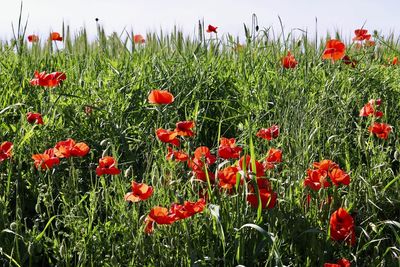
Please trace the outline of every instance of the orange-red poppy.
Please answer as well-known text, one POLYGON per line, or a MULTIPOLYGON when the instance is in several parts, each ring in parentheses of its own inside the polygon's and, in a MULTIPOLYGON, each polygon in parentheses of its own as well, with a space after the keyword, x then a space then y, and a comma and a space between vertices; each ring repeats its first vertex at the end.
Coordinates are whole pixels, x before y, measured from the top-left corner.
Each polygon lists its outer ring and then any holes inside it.
POLYGON ((344 185, 349 185, 350 183, 350 177, 346 172, 339 168, 335 168, 328 172, 328 175, 332 182, 335 186, 344 185))
POLYGON ((202 198, 195 202, 187 201, 185 201, 183 205, 177 203, 173 203, 171 206, 170 211, 171 214, 174 214, 175 218, 175 220, 179 220, 187 218, 192 216, 203 211, 205 206, 205 199, 202 198))
POLYGON ((112 175, 116 175, 120 173, 121 171, 115 166, 116 164, 116 162, 114 158, 110 156, 106 156, 100 159, 99 160, 99 164, 97 168, 96 169, 96 174, 99 176, 106 174, 112 175))
POLYGON ((50 40, 53 41, 63 41, 63 39, 60 34, 61 33, 56 32, 52 32, 50 35, 50 40))
POLYGON ((176 221, 175 216, 175 214, 169 212, 167 208, 156 206, 157 207, 153 207, 148 216, 149 220, 152 221, 156 222, 158 224, 171 224, 176 221))
POLYGON ((140 44, 145 43, 145 40, 143 36, 139 34, 136 35, 135 34, 133 39, 135 44, 140 44))
POLYGON ((47 150, 42 154, 34 154, 32 157, 33 161, 34 159, 34 164, 37 169, 43 169, 41 170, 49 169, 53 168, 54 165, 58 165, 60 162, 59 158, 55 156, 54 149, 52 148, 47 150))
MULTIPOLYGON (((257 179, 257 183, 259 194, 260 194, 261 204, 262 209, 268 208, 269 209, 273 208, 276 204, 277 200, 277 196, 276 192, 273 192, 270 183, 268 179, 264 178, 259 178, 261 179, 257 179)), ((249 202, 252 207, 257 208, 258 206, 258 197, 255 192, 257 192, 256 191, 254 187, 250 182, 249 187, 249 193, 247 197, 247 201, 249 202)))
POLYGON ((62 81, 66 79, 66 77, 65 73, 61 72, 56 72, 50 73, 48 74, 44 71, 40 73, 36 70, 34 74, 35 77, 30 82, 31 85, 35 86, 54 87, 58 86, 62 81))
POLYGON ((180 136, 187 136, 191 137, 194 136, 194 132, 191 130, 195 125, 196 124, 192 121, 181 121, 176 123, 176 127, 175 132, 180 136))
POLYGON ((235 138, 229 138, 221 137, 220 141, 220 145, 218 149, 218 156, 224 159, 235 159, 239 158, 242 148, 237 146, 236 147, 236 142, 235 138))
POLYGON ((350 261, 344 258, 343 258, 339 260, 338 260, 336 264, 332 263, 325 263, 323 267, 351 267, 351 265, 350 261))
POLYGON ((205 146, 197 147, 194 153, 194 158, 206 163, 209 165, 211 165, 216 162, 216 157, 213 155, 211 153, 209 148, 205 146))
POLYGON ((164 129, 160 128, 156 130, 156 135, 159 140, 164 143, 169 143, 175 146, 179 146, 180 144, 180 142, 178 138, 177 139, 177 134, 175 131, 171 131, 164 129))
POLYGON ((206 32, 209 33, 213 33, 211 32, 217 33, 217 28, 219 28, 211 25, 208 25, 206 32))
POLYGON ((272 148, 268 151, 267 159, 266 157, 265 164, 265 168, 268 169, 273 169, 275 165, 281 162, 282 162, 282 151, 278 149, 272 148))
POLYGON ((34 123, 43 125, 44 124, 43 122, 42 115, 39 113, 28 112, 26 116, 27 116, 27 121, 30 123, 34 123))
POLYGON ((270 141, 271 140, 276 139, 279 135, 279 127, 276 125, 272 125, 271 127, 267 128, 263 128, 258 131, 256 135, 256 136, 270 141))
POLYGON ((171 104, 174 100, 174 96, 169 92, 165 90, 160 90, 156 89, 151 91, 148 97, 148 100, 150 104, 160 104, 158 105, 167 104, 171 104))
POLYGON ((332 213, 330 220, 330 236, 332 240, 337 241, 344 241, 351 245, 355 245, 356 240, 355 231, 354 220, 352 216, 343 208, 339 208, 339 209, 332 213))
MULTIPOLYGON (((239 171, 239 168, 236 166, 230 166, 218 171, 219 186, 224 189, 231 189, 236 185, 237 181, 237 175, 239 171)), ((241 178, 240 181, 241 184, 243 182, 241 178)))
POLYGON ((334 61, 339 60, 343 58, 345 54, 345 49, 346 49, 345 45, 339 40, 333 39, 327 42, 325 50, 322 56, 322 59, 330 59, 334 61))
POLYGON ((31 34, 33 35, 30 35, 27 37, 29 42, 38 42, 39 41, 39 37, 37 35, 31 34))
POLYGON ((369 40, 371 38, 371 34, 367 34, 368 32, 368 30, 364 29, 356 29, 355 32, 355 38, 354 36, 353 41, 360 41, 369 40))
POLYGON ((381 105, 381 99, 370 99, 368 103, 364 105, 364 106, 360 111, 359 116, 366 116, 364 117, 371 116, 371 115, 379 118, 383 116, 383 112, 382 111, 378 111, 375 109, 381 105))
POLYGON ((90 150, 90 149, 87 144, 83 143, 84 142, 76 143, 73 139, 69 138, 67 140, 58 142, 55 146, 54 148, 54 152, 57 157, 62 158, 68 158, 72 156, 75 157, 82 157, 88 154, 90 150))
POLYGON ((315 162, 313 163, 313 167, 320 170, 328 172, 335 168, 338 168, 338 164, 332 161, 332 160, 325 159, 319 162, 315 162))
POLYGON ((399 64, 398 59, 398 57, 394 57, 392 61, 391 62, 392 65, 398 65, 399 64))
POLYGON ((138 183, 134 181, 132 181, 131 188, 131 192, 128 192, 124 197, 125 201, 132 202, 136 202, 143 201, 147 199, 152 195, 153 191, 153 190, 152 186, 148 186, 147 184, 142 183, 138 183))
POLYGON ((323 186, 323 188, 331 186, 327 179, 327 172, 319 169, 315 170, 308 169, 307 172, 307 176, 303 182, 304 186, 308 187, 313 190, 316 191, 320 190, 323 186))
POLYGON ((283 68, 287 68, 286 69, 290 68, 294 68, 296 67, 298 63, 295 58, 294 55, 293 56, 289 50, 287 54, 285 57, 283 57, 281 61, 282 63, 283 68))
POLYGON ((369 132, 370 132, 376 135, 378 138, 383 139, 387 139, 392 129, 392 126, 388 124, 375 122, 373 125, 368 128, 369 132))
POLYGON ((173 151, 173 149, 172 148, 168 146, 167 148, 168 150, 168 154, 166 155, 166 159, 169 160, 182 161, 187 161, 189 159, 189 155, 181 151, 173 151))
POLYGON ((12 155, 13 143, 8 141, 6 141, 0 144, 0 162, 1 162, 9 158, 11 158, 12 155))

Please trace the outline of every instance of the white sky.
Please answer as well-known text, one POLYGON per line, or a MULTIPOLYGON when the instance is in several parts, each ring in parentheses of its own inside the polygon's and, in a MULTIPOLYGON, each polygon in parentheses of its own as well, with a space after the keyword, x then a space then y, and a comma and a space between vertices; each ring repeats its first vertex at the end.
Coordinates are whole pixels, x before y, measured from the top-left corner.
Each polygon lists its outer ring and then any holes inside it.
MULTIPOLYGON (((29 16, 27 34, 35 33, 47 37, 50 30, 61 31, 62 21, 70 25, 73 32, 77 32, 81 27, 85 26, 92 37, 96 32, 95 17, 99 18, 107 33, 114 31, 120 33, 125 29, 144 34, 149 31, 157 31, 161 28, 166 31, 171 30, 175 24, 187 34, 193 34, 197 27, 198 20, 203 18, 206 25, 211 24, 218 27, 219 33, 229 33, 240 36, 244 36, 243 23, 251 26, 251 17, 253 13, 257 14, 260 27, 266 27, 273 26, 276 32, 280 31, 278 15, 282 18, 283 23, 287 32, 294 28, 308 29, 311 35, 315 36, 315 17, 318 17, 318 32, 323 35, 328 31, 340 30, 347 39, 352 37, 354 29, 359 28, 366 22, 365 27, 371 32, 376 29, 386 34, 392 31, 399 32, 399 24, 400 0, 265 0, 156 0, 111 0, 23 0, 23 18, 25 19, 29 16)), ((0 40, 12 37, 11 22, 16 26, 19 14, 20 0, 0 0, 0 40)))

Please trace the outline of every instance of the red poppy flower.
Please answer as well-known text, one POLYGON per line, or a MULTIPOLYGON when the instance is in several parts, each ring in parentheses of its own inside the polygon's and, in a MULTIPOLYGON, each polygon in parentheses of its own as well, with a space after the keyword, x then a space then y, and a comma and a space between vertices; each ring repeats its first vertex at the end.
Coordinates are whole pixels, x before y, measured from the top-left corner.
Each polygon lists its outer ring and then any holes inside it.
MULTIPOLYGON (((273 208, 276 204, 277 199, 277 195, 276 192, 273 192, 270 184, 269 180, 265 178, 260 178, 262 179, 257 179, 257 183, 259 192, 260 193, 261 203, 262 209, 268 208, 269 209, 273 208)), ((249 192, 250 192, 247 197, 247 200, 253 208, 258 208, 258 197, 255 193, 255 189, 253 185, 249 183, 249 192)))
POLYGON ((239 155, 243 148, 236 146, 236 142, 235 138, 230 138, 230 139, 222 137, 221 137, 220 141, 220 145, 218 151, 219 158, 220 157, 224 159, 235 159, 239 158, 239 155))
POLYGON ((62 158, 68 158, 72 156, 75 157, 82 157, 88 154, 90 149, 87 144, 83 143, 84 142, 76 143, 73 139, 69 138, 67 140, 58 142, 55 146, 54 148, 54 152, 57 157, 62 158))
POLYGON ((106 174, 112 175, 116 175, 120 173, 120 170, 116 167, 115 166, 116 162, 114 158, 110 156, 107 156, 100 159, 99 160, 99 165, 96 169, 96 174, 99 176, 106 174))
POLYGON ((351 265, 350 261, 344 258, 343 258, 339 260, 338 261, 336 264, 330 263, 325 263, 323 267, 350 267, 351 265))
POLYGON ((205 166, 204 162, 200 159, 193 157, 193 158, 188 160, 188 166, 192 171, 193 175, 194 173, 195 178, 204 182, 207 182, 207 174, 211 184, 215 182, 214 174, 207 168, 207 173, 205 170, 205 166))
POLYGON ((195 149, 194 155, 195 159, 197 159, 210 165, 214 164, 216 160, 216 156, 212 155, 208 147, 204 146, 202 146, 195 149))
POLYGON ((387 139, 392 129, 392 126, 388 124, 375 122, 373 125, 368 128, 369 132, 370 132, 376 135, 378 138, 383 139, 387 139))
POLYGON ((315 170, 308 169, 307 172, 307 176, 304 181, 304 186, 308 187, 313 190, 316 191, 320 190, 322 186, 323 187, 329 187, 330 185, 326 178, 327 178, 327 172, 319 169, 315 170))
POLYGON ((347 65, 351 65, 351 67, 355 68, 355 67, 357 63, 357 61, 353 60, 347 55, 346 55, 342 58, 342 62, 347 65))
POLYGON ((371 99, 360 111, 359 116, 369 116, 371 115, 379 118, 383 116, 383 112, 379 111, 376 110, 376 108, 380 106, 381 102, 381 99, 371 99))
POLYGON ((148 100, 150 104, 170 104, 174 101, 174 97, 170 92, 163 90, 158 90, 156 89, 151 91, 148 97, 148 100))
POLYGON ((171 147, 169 147, 167 148, 169 152, 168 153, 166 156, 167 161, 168 160, 183 161, 187 161, 189 158, 189 156, 185 153, 181 151, 173 151, 171 147))
POLYGON ((203 211, 205 206, 205 200, 202 198, 195 202, 185 201, 183 205, 182 205, 175 203, 172 204, 169 212, 175 215, 175 220, 179 220, 187 218, 192 216, 203 211))
POLYGON ((1 142, 0 149, 0 162, 1 162, 9 158, 11 158, 12 155, 13 143, 9 142, 10 141, 6 141, 2 143, 1 142))
POLYGON ((147 185, 148 184, 141 183, 137 183, 134 181, 132 181, 131 188, 132 191, 127 193, 124 197, 125 201, 132 202, 136 202, 143 201, 147 199, 151 196, 153 192, 153 188, 152 187, 147 185))
POLYGON ((337 241, 346 241, 348 244, 353 245, 355 244, 356 240, 355 232, 354 221, 352 217, 345 209, 341 208, 340 208, 333 213, 332 214, 330 220, 330 236, 332 240, 337 241))
POLYGON ((313 164, 314 168, 327 172, 335 168, 338 168, 338 164, 337 164, 331 160, 323 159, 325 160, 323 160, 319 162, 314 162, 313 164))
POLYGON ((39 113, 28 112, 27 115, 27 119, 29 123, 34 123, 43 125, 44 124, 43 122, 42 115, 39 113))
POLYGON ((177 134, 175 131, 171 131, 160 128, 156 130, 157 139, 158 138, 161 142, 165 143, 169 143, 175 146, 179 146, 180 144, 180 142, 178 138, 177 139, 177 134))
POLYGON ((350 183, 350 177, 346 172, 339 168, 333 168, 328 174, 332 182, 335 186, 339 186, 340 184, 345 185, 349 185, 350 183))
POLYGON ((276 125, 272 125, 271 127, 267 128, 263 128, 258 131, 256 135, 258 137, 268 140, 272 140, 278 137, 279 135, 279 127, 276 125))
POLYGON ((296 67, 298 63, 293 55, 292 55, 289 50, 287 54, 281 61, 282 61, 282 66, 287 69, 290 68, 294 68, 296 67))
POLYGON ((37 169, 43 169, 41 170, 49 169, 53 168, 54 165, 58 165, 60 162, 59 158, 55 156, 54 149, 52 148, 47 150, 42 154, 36 154, 32 156, 33 161, 34 159, 34 164, 37 169))
POLYGON ((29 42, 38 42, 39 41, 39 37, 37 35, 31 34, 33 35, 30 35, 27 37, 29 42))
POLYGON ((345 54, 345 50, 346 48, 344 44, 341 41, 333 39, 334 40, 330 40, 327 42, 325 50, 322 56, 322 59, 330 59, 334 61, 342 59, 345 54))
POLYGON ((137 44, 145 43, 145 40, 143 36, 139 34, 135 35, 134 36, 134 43, 137 44))
MULTIPOLYGON (((244 164, 243 166, 244 162, 243 162, 245 159, 245 166, 247 173, 249 174, 253 174, 254 172, 252 166, 251 159, 252 158, 248 155, 241 157, 238 163, 238 166, 239 170, 243 170, 244 164)), ((256 160, 255 162, 256 168, 256 173, 255 171, 256 177, 261 177, 265 175, 264 167, 261 163, 256 160)), ((250 175, 248 175, 247 178, 248 179, 252 178, 250 176, 250 175)))
POLYGON ((217 33, 217 28, 219 27, 215 27, 211 25, 208 25, 208 27, 206 31, 208 33, 213 33, 211 32, 217 33))
MULTIPOLYGON (((239 172, 239 168, 235 166, 229 166, 231 167, 227 167, 219 171, 218 172, 219 186, 222 188, 227 189, 231 189, 236 185, 237 181, 237 173, 239 172)), ((239 181, 242 182, 242 181, 243 180, 239 181)))
POLYGON ((196 124, 192 121, 181 121, 176 123, 176 127, 175 132, 180 136, 187 136, 191 137, 194 136, 194 132, 191 130, 195 125, 196 124))
POLYGON ((65 73, 61 72, 56 72, 50 73, 48 74, 44 71, 40 73, 36 70, 34 74, 35 77, 30 82, 31 85, 35 86, 54 87, 58 86, 61 82, 62 81, 66 79, 66 77, 65 73))
POLYGON ((273 169, 276 164, 282 162, 282 151, 278 149, 272 148, 268 151, 268 155, 265 162, 265 168, 268 169, 273 169))
POLYGON ((50 40, 53 41, 63 41, 63 39, 60 34, 61 33, 56 32, 52 32, 50 35, 50 40))
POLYGON ((153 207, 148 216, 146 217, 145 222, 146 224, 145 229, 145 233, 150 234, 153 232, 154 223, 161 224, 159 225, 171 224, 175 222, 176 221, 175 214, 169 212, 167 208, 156 206, 157 207, 153 207))
POLYGON ((391 62, 392 65, 398 65, 399 64, 398 59, 398 57, 394 57, 392 61, 391 62))
POLYGON ((360 41, 369 40, 371 38, 371 34, 367 34, 368 31, 365 29, 358 29, 356 30, 355 31, 355 35, 356 35, 353 39, 353 41, 360 41))

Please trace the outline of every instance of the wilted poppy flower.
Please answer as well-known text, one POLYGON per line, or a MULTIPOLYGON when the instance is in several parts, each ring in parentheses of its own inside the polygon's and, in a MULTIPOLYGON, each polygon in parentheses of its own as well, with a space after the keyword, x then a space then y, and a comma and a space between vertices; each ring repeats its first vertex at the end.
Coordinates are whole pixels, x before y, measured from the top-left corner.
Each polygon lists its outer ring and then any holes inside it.
POLYGON ((378 138, 383 139, 387 139, 392 129, 392 126, 388 124, 375 122, 373 125, 368 128, 369 132, 370 132, 376 135, 378 138))
POLYGON ((52 148, 47 150, 42 154, 36 154, 32 156, 33 161, 34 159, 34 164, 37 169, 43 169, 41 170, 49 169, 53 168, 54 165, 58 165, 60 162, 59 158, 55 156, 53 147, 52 148))
POLYGON ((148 97, 148 100, 150 104, 171 104, 174 100, 174 96, 169 92, 168 91, 155 89, 151 91, 148 97))
POLYGON ((258 137, 268 140, 272 140, 278 137, 279 135, 279 127, 276 125, 272 125, 271 127, 267 128, 263 128, 258 131, 256 135, 258 137))
POLYGON ((69 138, 67 140, 58 142, 55 146, 54 148, 54 152, 57 157, 62 158, 68 158, 72 156, 75 157, 82 157, 88 154, 88 153, 90 149, 87 144, 83 143, 84 142, 76 143, 73 139, 69 138))
POLYGON ((147 185, 148 184, 141 183, 137 183, 134 181, 132 181, 131 188, 132 191, 127 193, 124 197, 125 201, 132 202, 136 202, 143 201, 147 199, 151 196, 153 192, 153 188, 152 187, 147 185))
POLYGON ((224 159, 235 159, 239 158, 239 155, 243 148, 236 146, 236 142, 235 138, 230 138, 230 139, 223 137, 221 137, 220 141, 220 145, 218 149, 218 156, 224 159))
MULTIPOLYGON (((244 170, 245 167, 248 174, 255 174, 257 178, 258 177, 261 177, 265 175, 264 167, 261 163, 256 160, 255 159, 256 172, 254 173, 252 165, 251 159, 252 158, 248 155, 241 157, 238 163, 238 166, 239 170, 244 170)), ((248 176, 247 175, 247 179, 249 179, 252 177, 248 176)))
POLYGON ((9 158, 11 158, 12 155, 13 143, 9 142, 10 141, 6 141, 2 143, 1 142, 0 149, 0 162, 1 162, 9 158))
POLYGON ((204 146, 202 146, 195 149, 194 155, 195 159, 197 159, 208 164, 208 165, 212 165, 216 161, 216 157, 213 155, 211 153, 208 147, 204 146))
POLYGON ((217 33, 217 28, 219 27, 215 27, 211 25, 208 25, 208 27, 206 31, 208 33, 213 33, 211 32, 217 33))
POLYGON ((137 44, 145 43, 145 40, 143 36, 139 34, 135 35, 134 36, 134 43, 137 44))
POLYGON ((282 151, 278 149, 272 148, 268 151, 268 155, 265 162, 265 168, 268 169, 273 169, 276 164, 282 162, 282 151))
POLYGON ((371 34, 367 34, 368 31, 365 29, 356 29, 355 32, 355 38, 354 36, 353 41, 360 41, 369 40, 371 38, 371 34))
POLYGON ((42 115, 39 113, 28 112, 27 115, 27 121, 30 123, 34 123, 43 125, 44 124, 43 122, 42 115))
POLYGON ((158 138, 161 142, 165 143, 169 143, 175 146, 179 146, 180 144, 180 142, 178 138, 177 139, 177 134, 175 131, 171 131, 160 128, 156 130, 157 139, 158 138))
POLYGON ((330 236, 332 240, 337 241, 346 241, 348 244, 353 245, 355 244, 356 240, 355 232, 354 221, 352 217, 345 209, 341 208, 339 208, 339 209, 332 213, 330 220, 330 236))
POLYGON ((323 267, 350 267, 351 265, 350 261, 344 258, 343 258, 339 260, 338 260, 336 264, 330 263, 325 263, 323 267))
POLYGON ((380 106, 381 102, 381 99, 371 99, 360 111, 359 116, 369 116, 371 115, 379 118, 383 116, 383 114, 381 111, 377 111, 376 108, 380 106))
POLYGON ((38 42, 39 41, 39 37, 37 35, 31 34, 33 35, 30 35, 27 37, 29 42, 38 42))
POLYGON ((317 191, 323 187, 329 187, 330 185, 326 178, 327 178, 327 172, 323 170, 318 170, 320 169, 314 170, 308 169, 307 172, 307 176, 304 181, 304 186, 308 187, 313 190, 316 191, 317 191))
POLYGON ((56 32, 52 32, 50 35, 50 40, 53 41, 63 41, 63 39, 60 34, 61 33, 56 32))
POLYGON ((180 136, 187 136, 191 137, 194 136, 194 132, 191 130, 195 125, 193 121, 181 121, 176 123, 176 127, 175 132, 180 136))
POLYGON ((40 73, 36 70, 34 74, 35 78, 30 81, 30 84, 34 86, 54 87, 59 86, 60 82, 66 79, 66 77, 65 73, 61 72, 56 72, 50 73, 48 74, 44 71, 40 73))
MULTIPOLYGON (((218 171, 219 186, 222 188, 227 189, 231 189, 236 185, 237 181, 237 173, 239 172, 239 168, 235 166, 230 166, 218 171)), ((242 180, 239 181, 242 182, 242 180)))
POLYGON ((289 50, 287 54, 281 61, 282 61, 282 66, 287 69, 290 68, 294 68, 296 67, 298 63, 295 58, 291 53, 289 50))
POLYGON ((116 162, 114 158, 110 156, 107 156, 100 159, 99 160, 99 164, 97 168, 96 169, 96 174, 99 176, 106 174, 112 175, 116 175, 120 173, 120 170, 116 167, 115 166, 116 162))
MULTIPOLYGON (((270 184, 268 179, 264 178, 260 178, 262 179, 257 179, 257 183, 259 194, 260 194, 261 204, 262 209, 268 208, 269 209, 273 208, 276 204, 277 198, 277 196, 276 192, 273 192, 270 184)), ((257 208, 258 206, 258 197, 255 192, 257 192, 256 191, 254 187, 250 182, 249 186, 249 190, 250 192, 247 197, 247 201, 249 202, 252 207, 257 208)))
POLYGON ((174 150, 170 147, 168 147, 168 151, 169 151, 167 155, 166 154, 166 159, 168 160, 183 161, 187 161, 189 158, 189 156, 185 153, 181 151, 172 151, 174 150))
POLYGON ((350 66, 354 68, 356 66, 357 62, 358 61, 353 60, 347 55, 346 55, 342 58, 342 62, 347 65, 352 65, 350 66))
POLYGON ((345 54, 345 50, 346 48, 344 44, 339 40, 332 39, 327 42, 325 50, 322 56, 322 59, 330 59, 334 61, 342 59, 345 54))

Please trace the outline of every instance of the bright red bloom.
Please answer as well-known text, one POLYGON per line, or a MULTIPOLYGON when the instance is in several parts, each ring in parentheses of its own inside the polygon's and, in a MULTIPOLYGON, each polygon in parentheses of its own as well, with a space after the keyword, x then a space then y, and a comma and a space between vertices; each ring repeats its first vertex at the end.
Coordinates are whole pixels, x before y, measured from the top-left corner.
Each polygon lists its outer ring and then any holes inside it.
POLYGON ((375 122, 373 125, 368 128, 368 131, 376 135, 378 138, 383 139, 387 139, 392 129, 392 126, 388 124, 375 122))
POLYGON ((177 134, 175 131, 171 131, 160 128, 156 130, 157 139, 158 138, 161 142, 165 143, 169 143, 175 146, 179 146, 180 144, 180 142, 178 138, 177 139, 177 134))
POLYGON ((176 123, 176 127, 175 132, 180 136, 187 136, 191 137, 194 136, 194 132, 191 130, 195 125, 196 124, 192 121, 181 121, 176 123))
POLYGON ((63 41, 63 39, 60 34, 61 33, 56 32, 52 32, 50 35, 50 40, 53 41, 63 41))
MULTIPOLYGON (((253 170, 251 161, 251 157, 248 155, 246 155, 246 159, 245 156, 243 156, 241 157, 238 163, 238 166, 239 170, 243 170, 243 164, 244 158, 245 160, 245 167, 248 174, 253 173, 254 173, 253 170)), ((255 171, 256 177, 261 177, 265 175, 264 167, 261 163, 256 160, 255 162, 256 168, 256 173, 255 171)), ((250 179, 250 175, 246 178, 250 179)))
POLYGON ((58 142, 55 146, 54 148, 54 152, 57 157, 62 158, 68 158, 72 156, 75 157, 82 157, 88 154, 90 150, 90 149, 87 144, 83 143, 84 142, 76 143, 73 139, 69 138, 67 140, 58 142))
POLYGON ((192 159, 188 160, 188 166, 191 170, 192 168, 193 173, 196 178, 196 179, 200 180, 204 182, 207 182, 207 174, 211 184, 215 182, 214 174, 207 168, 207 173, 205 170, 205 166, 204 162, 200 159, 193 157, 192 159))
POLYGON ((58 165, 60 162, 59 158, 55 156, 53 147, 52 148, 47 150, 42 154, 36 154, 32 156, 33 161, 34 159, 34 164, 37 169, 43 169, 41 170, 49 169, 53 168, 54 165, 58 165))
POLYGON ((208 147, 204 146, 203 146, 196 148, 196 149, 194 153, 194 158, 206 163, 209 165, 211 165, 216 162, 216 157, 213 155, 211 153, 208 147))
POLYGON ((307 176, 304 181, 304 186, 308 187, 313 190, 316 191, 317 191, 323 187, 329 187, 330 185, 326 178, 327 178, 327 172, 319 169, 315 170, 308 169, 307 172, 307 176))
POLYGON ((189 158, 188 154, 185 153, 181 151, 173 151, 171 147, 168 147, 168 151, 169 151, 167 155, 166 154, 166 159, 168 160, 183 161, 187 161, 189 158))
POLYGON ((265 165, 264 165, 266 169, 273 169, 276 164, 282 162, 282 151, 278 149, 272 148, 268 151, 268 155, 265 162, 265 165))
POLYGON ((185 201, 183 205, 175 203, 172 204, 169 212, 175 215, 175 220, 185 219, 203 211, 205 206, 205 199, 202 198, 195 202, 185 201))
POLYGON ((30 82, 31 85, 35 86, 54 87, 58 86, 61 82, 62 81, 66 79, 66 77, 65 73, 61 72, 56 72, 50 73, 48 74, 44 71, 40 73, 36 70, 34 74, 35 77, 30 82))
POLYGON ((170 213, 169 212, 167 208, 156 206, 150 212, 148 216, 149 220, 152 221, 156 222, 158 224, 171 224, 174 222, 175 222, 174 214, 170 213))
POLYGON ((139 34, 136 35, 135 34, 133 39, 135 44, 138 44, 145 43, 145 40, 143 36, 139 34))
POLYGON ((39 37, 37 35, 31 34, 33 35, 30 35, 27 37, 29 42, 38 42, 39 41, 39 37))
POLYGON ((338 168, 338 164, 337 164, 331 160, 323 159, 325 160, 323 160, 319 162, 314 162, 313 164, 314 168, 324 171, 328 172, 329 171, 335 168, 338 168))
MULTIPOLYGON (((276 204, 277 199, 277 195, 276 192, 273 192, 270 184, 269 180, 265 178, 260 178, 262 179, 257 179, 257 183, 259 192, 260 193, 261 203, 262 209, 268 208, 269 209, 273 208, 276 204)), ((252 184, 249 184, 249 192, 250 192, 247 197, 247 201, 249 202, 252 207, 257 208, 258 206, 258 197, 255 192, 257 192, 252 184)))
POLYGON ((220 141, 220 145, 218 151, 219 158, 220 157, 224 159, 235 159, 239 158, 239 155, 243 148, 236 146, 236 142, 235 138, 230 138, 230 139, 222 137, 221 137, 220 141))
POLYGON ((217 28, 219 27, 215 27, 211 25, 208 25, 208 27, 206 31, 208 33, 213 33, 211 32, 217 33, 217 28))
POLYGON ((358 29, 356 30, 355 31, 355 35, 356 35, 353 39, 353 41, 360 41, 369 40, 371 38, 371 34, 367 34, 368 31, 365 29, 358 29))
POLYGON ((298 63, 293 55, 292 55, 289 50, 287 54, 281 61, 282 61, 282 66, 287 69, 290 68, 294 68, 296 67, 298 63))
POLYGON ((330 220, 330 236, 332 240, 337 241, 345 241, 349 244, 351 245, 355 245, 356 240, 354 222, 353 218, 345 209, 341 208, 340 208, 333 213, 332 214, 330 220))
POLYGON ((158 105, 165 104, 172 104, 170 103, 174 102, 174 96, 169 92, 168 91, 155 89, 151 91, 148 97, 148 100, 150 104, 160 104, 158 105))
POLYGON ((42 125, 44 124, 43 122, 42 115, 39 113, 28 112, 27 115, 27 119, 29 123, 34 123, 42 125))
POLYGON ((12 155, 13 143, 9 142, 10 141, 6 141, 2 143, 1 142, 0 149, 0 162, 1 162, 9 158, 11 158, 12 155))
POLYGON ((116 175, 120 173, 121 171, 116 167, 115 166, 116 162, 114 158, 110 156, 106 156, 100 159, 99 160, 99 164, 97 168, 96 169, 96 174, 99 176, 106 174, 112 175, 116 175))
POLYGON ((124 197, 125 201, 132 202, 136 202, 143 201, 147 199, 151 196, 153 192, 153 188, 152 187, 147 185, 148 184, 141 183, 137 183, 134 181, 132 181, 131 188, 132 191, 127 193, 124 197))
POLYGON ((340 184, 345 185, 349 185, 350 183, 350 177, 346 172, 339 168, 335 168, 328 172, 328 176, 329 176, 332 182, 335 186, 339 186, 340 184))
POLYGON ((231 167, 227 167, 219 171, 218 172, 219 186, 222 188, 227 189, 231 189, 236 185, 237 181, 237 173, 239 172, 239 168, 234 166, 229 166, 231 167))
POLYGON ((392 61, 391 62, 392 65, 398 65, 399 64, 398 59, 398 57, 394 57, 392 61))
POLYGON ((345 50, 346 48, 344 44, 341 41, 333 39, 327 42, 325 50, 322 56, 322 59, 330 59, 334 61, 342 59, 345 54, 345 50))
POLYGON ((272 127, 267 128, 263 128, 258 131, 256 135, 256 136, 267 140, 271 140, 276 139, 279 135, 279 126, 275 125, 270 126, 272 127))
POLYGON ((339 260, 338 261, 336 264, 330 263, 325 263, 323 267, 350 267, 351 265, 350 261, 344 258, 343 258, 339 260))
POLYGON ((369 116, 371 115, 379 118, 383 116, 383 112, 379 111, 376 110, 376 108, 380 106, 381 102, 381 99, 370 99, 368 103, 364 105, 364 106, 360 111, 359 116, 369 116))

